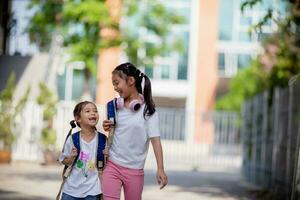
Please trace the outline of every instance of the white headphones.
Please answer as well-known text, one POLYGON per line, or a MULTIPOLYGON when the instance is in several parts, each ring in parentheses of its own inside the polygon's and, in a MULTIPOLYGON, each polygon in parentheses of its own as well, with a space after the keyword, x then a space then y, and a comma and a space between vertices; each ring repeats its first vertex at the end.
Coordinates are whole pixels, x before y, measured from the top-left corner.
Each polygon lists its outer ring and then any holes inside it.
MULTIPOLYGON (((141 100, 137 100, 137 99, 132 100, 129 104, 129 109, 133 112, 137 112, 140 108, 144 102, 144 98, 142 94, 139 94, 141 100)), ((120 110, 124 108, 124 99, 122 98, 116 98, 116 103, 117 109, 121 109, 120 110)))

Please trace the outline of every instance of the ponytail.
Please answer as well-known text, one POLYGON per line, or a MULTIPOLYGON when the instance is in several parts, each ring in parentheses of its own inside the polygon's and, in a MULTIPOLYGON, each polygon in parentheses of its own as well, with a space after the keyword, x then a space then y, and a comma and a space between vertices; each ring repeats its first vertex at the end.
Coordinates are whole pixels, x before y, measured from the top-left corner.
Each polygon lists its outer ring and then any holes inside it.
POLYGON ((77 125, 76 126, 76 121, 75 120, 71 120, 70 122, 71 128, 68 133, 64 142, 63 148, 62 151, 63 153, 65 145, 67 140, 72 133, 72 131, 77 125))
POLYGON ((152 96, 151 83, 149 78, 144 74, 143 75, 144 81, 144 85, 143 94, 144 98, 145 106, 143 114, 144 114, 144 119, 146 115, 149 116, 150 116, 155 113, 155 105, 152 96))

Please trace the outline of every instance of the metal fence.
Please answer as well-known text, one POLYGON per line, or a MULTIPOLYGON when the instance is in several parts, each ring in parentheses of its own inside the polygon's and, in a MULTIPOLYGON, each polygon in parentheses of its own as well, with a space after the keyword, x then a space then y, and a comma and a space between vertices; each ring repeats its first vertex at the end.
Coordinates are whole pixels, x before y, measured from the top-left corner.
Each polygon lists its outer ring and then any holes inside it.
MULTIPOLYGON (((161 109, 157 109, 161 118, 166 118, 165 122, 169 123, 161 127, 162 141, 164 153, 165 169, 184 170, 215 170, 219 171, 230 170, 239 170, 241 163, 241 155, 240 134, 238 122, 239 120, 239 114, 232 112, 219 112, 207 113, 198 115, 206 117, 194 117, 199 120, 203 120, 213 123, 213 141, 209 143, 203 143, 189 142, 185 140, 180 140, 186 136, 183 120, 180 124, 177 120, 180 116, 184 119, 184 115, 191 115, 191 113, 187 113, 183 110, 176 112, 172 111, 168 113, 161 112, 161 109), (167 126, 172 130, 174 130, 173 135, 171 131, 164 131, 167 126), (177 118, 173 116, 178 114, 177 118), (181 130, 179 134, 178 130, 181 130)), ((146 168, 150 168, 152 169, 156 167, 155 157, 152 150, 150 150, 147 157, 146 168)), ((210 134, 202 131, 202 138, 205 138, 205 134, 210 134)))
MULTIPOLYGON (((271 96, 268 92, 258 95, 250 101, 246 102, 243 108, 242 118, 243 123, 242 127, 243 155, 243 171, 246 179, 250 182, 256 185, 269 190, 278 199, 292 199, 296 193, 296 179, 299 151, 297 144, 300 138, 299 127, 300 123, 300 85, 298 81, 298 84, 294 84, 288 88, 279 88, 275 89, 271 100, 271 96)), ((297 180, 297 187, 299 184, 297 180)))
MULTIPOLYGON (((211 167, 217 168, 232 167, 239 167, 241 164, 240 133, 238 125, 238 115, 234 113, 221 112, 207 113, 205 120, 209 120, 213 123, 214 131, 214 139, 212 143, 202 143, 188 142, 186 136, 186 115, 191 113, 186 113, 185 109, 175 109, 159 107, 156 109, 159 114, 161 137, 164 150, 164 156, 166 168, 171 169, 182 169, 180 170, 201 169, 211 167)), ((16 131, 17 139, 14 145, 13 159, 18 160, 43 160, 42 149, 39 140, 43 124, 42 117, 42 108, 33 102, 29 102, 26 106, 24 110, 18 118, 17 122, 16 131)), ((72 113, 75 103, 73 102, 60 102, 57 106, 57 112, 53 124, 56 131, 57 138, 56 147, 58 150, 62 148, 66 135, 70 128, 69 121, 73 119, 72 113)), ((151 149, 147 159, 146 167, 151 168, 156 168, 155 158, 151 149)), ((105 106, 98 106, 100 117, 100 123, 103 119, 105 110, 105 106)), ((98 128, 101 131, 101 122, 98 128)))

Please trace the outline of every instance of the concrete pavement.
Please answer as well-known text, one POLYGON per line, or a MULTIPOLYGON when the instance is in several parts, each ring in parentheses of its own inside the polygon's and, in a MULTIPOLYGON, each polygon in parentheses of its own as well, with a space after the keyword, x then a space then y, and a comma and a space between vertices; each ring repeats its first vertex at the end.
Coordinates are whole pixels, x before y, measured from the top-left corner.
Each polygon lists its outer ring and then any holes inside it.
MULTIPOLYGON (((180 200, 184 199, 189 200, 217 200, 221 199, 226 200, 255 200, 254 195, 252 195, 247 186, 241 179, 240 175, 231 170, 229 171, 220 171, 216 172, 212 171, 199 172, 193 171, 167 171, 169 181, 169 185, 161 191, 155 181, 155 171, 151 170, 145 170, 145 183, 143 195, 143 200, 180 200)), ((21 162, 14 162, 9 165, 0 165, 0 200, 54 200, 61 182, 60 174, 63 166, 54 165, 48 166, 43 166, 37 163, 21 162)))

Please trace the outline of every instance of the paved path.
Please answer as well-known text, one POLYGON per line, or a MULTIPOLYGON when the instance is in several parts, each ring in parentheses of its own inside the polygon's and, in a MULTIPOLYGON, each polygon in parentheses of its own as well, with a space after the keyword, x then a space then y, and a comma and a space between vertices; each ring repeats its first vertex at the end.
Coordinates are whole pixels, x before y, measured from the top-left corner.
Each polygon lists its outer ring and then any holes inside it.
MULTIPOLYGON (((169 184, 164 190, 159 190, 159 186, 155 184, 155 172, 151 170, 145 170, 145 183, 143 196, 143 200, 183 200, 217 200, 221 199, 226 200, 254 200, 255 198, 251 195, 244 182, 240 180, 240 176, 238 174, 231 172, 194 172, 190 171, 186 172, 182 171, 168 171, 169 184)), ((60 182, 60 173, 63 166, 42 166, 36 163, 15 162, 9 165, 0 165, 0 200, 53 200, 58 190, 60 182)))

